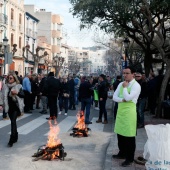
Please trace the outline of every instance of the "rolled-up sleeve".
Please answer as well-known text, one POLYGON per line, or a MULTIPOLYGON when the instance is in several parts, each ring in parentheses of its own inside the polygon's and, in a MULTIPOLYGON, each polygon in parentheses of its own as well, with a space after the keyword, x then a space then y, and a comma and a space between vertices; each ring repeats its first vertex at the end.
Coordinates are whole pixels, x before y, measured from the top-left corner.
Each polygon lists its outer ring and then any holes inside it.
POLYGON ((130 92, 129 94, 127 88, 123 88, 123 94, 124 98, 126 101, 130 101, 136 99, 137 100, 141 91, 141 88, 139 84, 137 83, 135 83, 132 87, 130 92))
POLYGON ((122 85, 122 83, 120 83, 117 88, 115 92, 114 93, 113 97, 113 101, 118 102, 122 102, 122 98, 119 97, 119 94, 120 88, 122 85))

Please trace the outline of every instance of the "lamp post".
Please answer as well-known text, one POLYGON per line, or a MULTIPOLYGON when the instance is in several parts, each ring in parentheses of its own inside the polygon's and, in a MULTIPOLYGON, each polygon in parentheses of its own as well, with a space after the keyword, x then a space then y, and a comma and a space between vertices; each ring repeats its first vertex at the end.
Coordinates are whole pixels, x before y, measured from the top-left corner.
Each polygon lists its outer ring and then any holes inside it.
POLYGON ((130 42, 128 38, 126 37, 123 42, 124 43, 125 51, 125 57, 123 67, 126 68, 127 66, 128 52, 129 44, 130 42))
POLYGON ((6 36, 5 36, 3 40, 4 50, 4 73, 5 75, 6 70, 5 66, 6 68, 6 64, 7 60, 6 62, 8 56, 6 55, 8 55, 7 48, 8 44, 8 40, 6 36))

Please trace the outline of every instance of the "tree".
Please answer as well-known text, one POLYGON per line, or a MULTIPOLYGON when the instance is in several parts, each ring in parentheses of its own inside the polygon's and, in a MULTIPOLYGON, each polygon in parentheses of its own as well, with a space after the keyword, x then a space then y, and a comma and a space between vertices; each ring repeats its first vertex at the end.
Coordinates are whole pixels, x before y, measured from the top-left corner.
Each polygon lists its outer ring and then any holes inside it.
POLYGON ((145 0, 105 0, 90 0, 86 1, 78 0, 69 0, 72 5, 71 11, 73 15, 80 19, 81 23, 80 28, 89 27, 96 24, 103 30, 108 33, 113 32, 117 36, 127 35, 137 43, 141 47, 145 54, 144 62, 145 70, 146 75, 148 76, 150 72, 152 61, 152 54, 158 53, 158 50, 151 44, 154 40, 155 35, 152 29, 150 29, 152 24, 155 30, 159 25, 161 16, 168 16, 167 10, 169 10, 170 3, 169 0, 151 0, 147 2, 150 2, 149 6, 151 10, 150 12, 144 10, 146 4, 145 0), (147 17, 145 17, 149 15, 149 21, 147 17), (158 22, 154 21, 158 18, 158 22))
POLYGON ((28 45, 24 47, 23 48, 23 55, 25 59, 26 57, 24 55, 25 50, 31 54, 33 58, 34 64, 34 68, 33 73, 37 73, 38 65, 41 59, 47 56, 49 54, 45 51, 44 51, 44 48, 38 47, 37 47, 35 51, 36 51, 35 55, 31 50, 30 52, 30 46, 28 45), (41 51, 43 51, 45 52, 42 54, 40 54, 41 51))
POLYGON ((153 59, 153 54, 157 54, 160 53, 163 61, 167 64, 167 68, 162 85, 159 98, 159 103, 157 111, 157 116, 161 114, 161 104, 164 98, 164 94, 170 74, 170 51, 169 44, 166 42, 170 40, 168 36, 170 29, 170 27, 168 23, 170 18, 170 0, 89 0, 85 1, 79 0, 70 0, 72 7, 71 11, 74 16, 80 18, 81 24, 81 28, 88 27, 94 24, 98 24, 99 27, 107 32, 114 32, 116 36, 127 35, 137 43, 145 53, 144 60, 145 72, 148 77, 153 59))

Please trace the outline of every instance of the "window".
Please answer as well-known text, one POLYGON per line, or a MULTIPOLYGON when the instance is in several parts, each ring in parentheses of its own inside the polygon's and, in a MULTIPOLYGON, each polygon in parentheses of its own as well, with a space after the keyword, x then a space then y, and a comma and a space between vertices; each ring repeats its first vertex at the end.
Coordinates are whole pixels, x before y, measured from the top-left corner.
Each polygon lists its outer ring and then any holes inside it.
POLYGON ((14 40, 14 34, 12 32, 11 37, 11 46, 13 46, 14 40))
POLYGON ((21 50, 21 41, 22 41, 21 37, 19 37, 19 47, 21 50))
POLYGON ((15 19, 14 18, 14 10, 15 9, 11 8, 11 20, 15 19))
POLYGON ((19 23, 21 26, 22 22, 22 14, 19 14, 19 23))

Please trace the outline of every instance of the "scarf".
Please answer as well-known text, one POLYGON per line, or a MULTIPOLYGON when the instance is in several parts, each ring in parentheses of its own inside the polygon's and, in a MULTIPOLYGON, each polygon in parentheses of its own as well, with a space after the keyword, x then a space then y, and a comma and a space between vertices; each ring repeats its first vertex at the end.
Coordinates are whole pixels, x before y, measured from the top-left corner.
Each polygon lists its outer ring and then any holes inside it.
MULTIPOLYGON (((11 84, 8 83, 7 85, 9 89, 11 89, 17 85, 17 83, 15 82, 11 84)), ((16 95, 13 95, 10 90, 9 96, 12 98, 13 101, 17 101, 16 95)), ((14 88, 14 91, 15 89, 18 93, 18 90, 14 88)))

